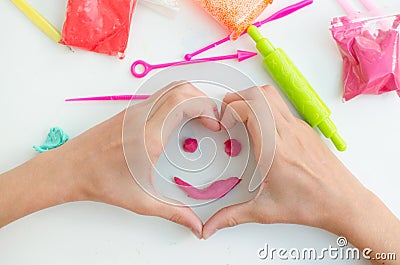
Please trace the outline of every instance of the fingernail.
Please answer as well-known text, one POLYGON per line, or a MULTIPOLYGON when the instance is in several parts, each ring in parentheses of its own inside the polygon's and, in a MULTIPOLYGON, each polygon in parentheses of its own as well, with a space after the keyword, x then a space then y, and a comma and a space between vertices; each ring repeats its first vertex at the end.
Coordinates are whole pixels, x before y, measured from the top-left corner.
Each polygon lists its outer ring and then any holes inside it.
POLYGON ((214 107, 213 112, 214 110, 214 114, 217 120, 221 119, 220 118, 220 114, 217 107, 214 107))
POLYGON ((209 231, 204 232, 203 234, 203 238, 206 239, 210 238, 211 236, 217 232, 216 228, 215 230, 209 231))
POLYGON ((197 230, 191 229, 193 230, 191 230, 194 235, 199 239, 203 238, 202 237, 201 232, 197 230))

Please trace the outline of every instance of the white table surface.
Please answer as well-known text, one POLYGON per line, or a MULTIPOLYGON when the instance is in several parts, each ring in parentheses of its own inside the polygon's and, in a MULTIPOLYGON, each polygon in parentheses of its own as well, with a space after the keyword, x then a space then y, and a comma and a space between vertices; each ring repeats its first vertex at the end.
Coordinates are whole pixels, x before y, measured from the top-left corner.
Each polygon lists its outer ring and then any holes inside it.
MULTIPOLYGON (((73 137, 122 110, 127 102, 112 102, 77 104, 67 104, 62 101, 66 98, 79 96, 134 93, 143 80, 133 78, 129 72, 130 63, 139 58, 155 63, 177 60, 184 54, 225 35, 224 31, 191 1, 181 1, 181 10, 174 19, 164 17, 142 5, 138 5, 133 18, 130 40, 126 58, 122 61, 109 57, 82 51, 71 53, 68 48, 55 44, 31 24, 10 1, 0 1, 0 118, 1 122, 0 155, 0 172, 6 171, 35 156, 32 145, 42 143, 50 127, 61 126, 73 137)), ((265 225, 249 224, 221 231, 209 240, 198 240, 187 230, 167 221, 152 217, 143 217, 116 207, 90 202, 78 202, 50 208, 28 216, 0 229, 0 265, 29 264, 180 264, 261 264, 265 262, 258 259, 256 251, 267 243, 273 247, 297 248, 313 247, 320 249, 336 244, 336 236, 318 229, 292 225, 265 225)), ((332 117, 348 145, 348 151, 337 154, 365 186, 373 190, 389 207, 396 215, 400 217, 400 199, 398 191, 400 184, 398 165, 400 142, 400 98, 394 93, 378 96, 363 96, 344 104, 341 100, 341 59, 328 30, 331 18, 344 14, 334 0, 316 0, 313 5, 289 17, 262 27, 262 32, 289 54, 333 112, 332 117)), ((53 1, 31 0, 33 4, 60 29, 64 20, 66 0, 53 1)), ((226 62, 247 74, 259 85, 273 82, 261 67, 261 58, 255 58, 242 63, 226 62)), ((245 37, 238 41, 218 48, 207 55, 229 54, 236 49, 255 50, 254 45, 249 38, 245 37)), ((400 2, 396 0, 375 1, 385 7, 400 11, 400 2)), ((278 0, 267 10, 267 14, 294 2, 293 0, 278 0)), ((341 264, 346 262, 327 259, 319 264, 341 264)), ((348 261, 348 264, 365 264, 365 261, 348 261)), ((297 264, 297 261, 282 261, 283 264, 297 264)))

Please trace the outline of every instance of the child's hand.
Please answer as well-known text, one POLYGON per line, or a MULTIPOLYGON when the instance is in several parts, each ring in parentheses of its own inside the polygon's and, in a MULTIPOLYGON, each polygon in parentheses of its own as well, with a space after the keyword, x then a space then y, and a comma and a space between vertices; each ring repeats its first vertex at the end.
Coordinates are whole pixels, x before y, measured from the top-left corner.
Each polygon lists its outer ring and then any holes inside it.
POLYGON ((263 150, 269 146, 263 145, 271 135, 265 134, 266 126, 264 117, 269 103, 273 113, 276 124, 276 152, 272 166, 257 196, 249 202, 225 208, 216 213, 205 225, 203 231, 203 235, 206 239, 219 229, 248 222, 269 223, 295 223, 324 228, 332 231, 336 229, 332 221, 338 216, 345 220, 351 216, 368 193, 364 187, 358 182, 329 149, 311 127, 303 121, 294 117, 276 90, 271 85, 260 88, 251 88, 234 94, 230 93, 225 97, 221 124, 225 127, 230 128, 238 122, 245 122, 253 140, 256 158, 258 160, 260 172, 265 176, 269 168, 266 164, 266 154, 272 150, 263 150))
POLYGON ((133 106, 109 120, 93 128, 66 144, 62 149, 74 162, 74 166, 83 181, 82 185, 86 200, 98 201, 122 207, 139 214, 159 216, 185 226, 192 230, 199 238, 202 234, 202 222, 188 207, 174 206, 161 200, 162 196, 155 191, 152 182, 153 165, 162 153, 170 135, 185 115, 191 118, 202 116, 201 120, 205 127, 216 132, 220 129, 216 104, 202 92, 190 84, 182 83, 174 83, 156 93, 149 99, 139 104, 133 106))

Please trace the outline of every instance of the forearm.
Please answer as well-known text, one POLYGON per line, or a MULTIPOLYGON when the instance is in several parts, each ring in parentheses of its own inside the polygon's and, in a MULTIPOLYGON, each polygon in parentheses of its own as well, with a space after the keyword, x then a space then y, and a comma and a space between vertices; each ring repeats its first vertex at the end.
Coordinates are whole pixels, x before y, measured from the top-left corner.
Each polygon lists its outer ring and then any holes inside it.
POLYGON ((66 158, 63 154, 63 150, 54 150, 42 154, 14 169, 10 171, 0 175, 0 227, 29 214, 52 206, 68 202, 79 200, 80 193, 77 176, 72 173, 65 160, 66 158))
POLYGON ((400 264, 400 220, 386 207, 382 201, 371 192, 366 190, 365 196, 348 208, 353 212, 347 216, 339 217, 340 221, 338 222, 334 232, 339 235, 345 236, 348 240, 351 243, 362 251, 366 249, 365 255, 371 257, 370 261, 374 264, 400 264), (394 252, 395 258, 393 255, 387 259, 375 259, 376 255, 385 254, 390 254, 394 252))

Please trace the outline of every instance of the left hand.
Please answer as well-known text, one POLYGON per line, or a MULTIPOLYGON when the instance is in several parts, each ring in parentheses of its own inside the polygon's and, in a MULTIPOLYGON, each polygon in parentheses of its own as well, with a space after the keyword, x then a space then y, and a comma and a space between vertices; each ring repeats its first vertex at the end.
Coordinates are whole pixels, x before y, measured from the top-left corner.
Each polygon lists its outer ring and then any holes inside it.
POLYGON ((154 94, 147 100, 130 108, 79 136, 60 148, 59 152, 65 152, 73 162, 72 167, 83 182, 81 192, 84 196, 80 199, 97 201, 119 206, 139 214, 146 215, 159 216, 185 226, 192 230, 195 235, 201 238, 203 224, 196 214, 189 208, 170 204, 160 200, 161 196, 152 196, 148 194, 158 195, 152 184, 153 166, 163 151, 163 146, 173 131, 179 124, 184 116, 191 118, 199 117, 206 128, 215 131, 220 130, 217 108, 215 102, 189 83, 172 83, 172 84, 154 94), (122 130, 124 126, 124 132, 122 139, 122 130))

